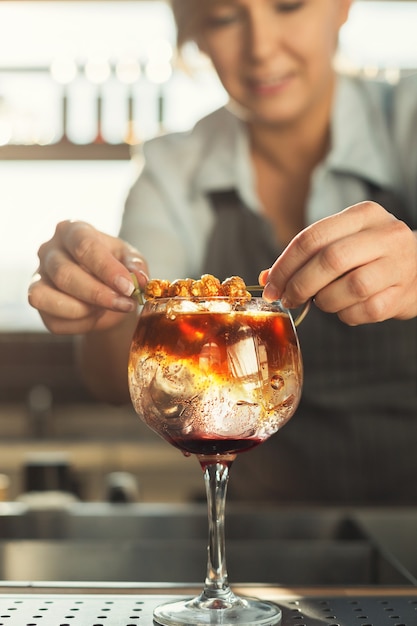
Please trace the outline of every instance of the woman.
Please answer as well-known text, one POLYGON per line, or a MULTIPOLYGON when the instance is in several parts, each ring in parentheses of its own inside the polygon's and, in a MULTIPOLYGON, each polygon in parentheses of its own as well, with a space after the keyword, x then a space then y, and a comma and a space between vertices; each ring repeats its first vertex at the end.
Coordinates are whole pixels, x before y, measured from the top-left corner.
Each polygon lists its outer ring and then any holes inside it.
POLYGON ((173 0, 180 45, 192 37, 209 57, 230 97, 230 105, 201 120, 191 132, 170 135, 148 142, 144 148, 145 167, 128 197, 119 239, 109 237, 82 223, 61 223, 52 239, 40 248, 40 269, 30 288, 29 300, 52 332, 81 334, 81 365, 87 384, 99 397, 116 402, 129 401, 126 377, 127 351, 137 315, 130 297, 133 287, 129 272, 134 272, 142 286, 150 276, 171 279, 210 272, 221 277, 237 273, 252 283, 260 276, 266 300, 282 297, 287 305, 294 307, 313 297, 316 305, 299 329, 305 364, 305 384, 302 402, 296 415, 278 436, 239 460, 232 483, 238 498, 359 502, 416 501, 407 479, 417 468, 408 444, 417 434, 417 177, 417 150, 411 134, 417 109, 417 83, 412 79, 394 87, 336 75, 332 65, 339 31, 348 16, 351 0, 173 0))

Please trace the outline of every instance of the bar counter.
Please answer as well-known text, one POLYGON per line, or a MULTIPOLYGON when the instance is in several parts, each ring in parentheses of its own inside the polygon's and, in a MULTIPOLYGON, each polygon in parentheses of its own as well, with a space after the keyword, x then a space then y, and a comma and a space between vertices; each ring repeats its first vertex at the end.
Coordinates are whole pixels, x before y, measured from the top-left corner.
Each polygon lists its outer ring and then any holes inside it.
MULTIPOLYGON (((152 624, 152 612, 156 605, 179 596, 193 597, 201 592, 205 572, 207 519, 206 505, 119 505, 75 503, 62 508, 33 508, 21 503, 9 503, 0 507, 0 626, 142 626, 152 624)), ((230 506, 228 511, 226 551, 231 585, 238 595, 257 597, 277 603, 283 611, 282 626, 417 626, 417 511, 416 507, 388 509, 290 508, 230 506)))
MULTIPOLYGON (((176 597, 198 595, 202 586, 171 584, 160 585, 144 584, 139 585, 54 583, 40 584, 23 582, 19 584, 10 583, 0 584, 0 624, 10 626, 135 626, 152 624, 152 611, 156 605, 176 597)), ((281 626, 415 626, 417 622, 417 588, 396 586, 378 587, 369 586, 357 587, 314 587, 290 588, 278 586, 252 585, 243 584, 232 588, 240 595, 254 596, 277 603, 281 607, 283 614, 281 626)))

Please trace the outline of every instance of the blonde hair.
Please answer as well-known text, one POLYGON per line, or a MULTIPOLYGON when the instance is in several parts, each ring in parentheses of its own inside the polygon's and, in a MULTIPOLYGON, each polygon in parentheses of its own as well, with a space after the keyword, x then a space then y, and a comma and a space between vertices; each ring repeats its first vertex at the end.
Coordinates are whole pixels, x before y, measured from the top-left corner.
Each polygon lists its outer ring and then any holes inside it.
POLYGON ((202 23, 202 18, 204 11, 202 10, 205 0, 170 0, 170 2, 177 28, 177 45, 179 49, 186 43, 189 41, 195 41, 199 34, 202 23))

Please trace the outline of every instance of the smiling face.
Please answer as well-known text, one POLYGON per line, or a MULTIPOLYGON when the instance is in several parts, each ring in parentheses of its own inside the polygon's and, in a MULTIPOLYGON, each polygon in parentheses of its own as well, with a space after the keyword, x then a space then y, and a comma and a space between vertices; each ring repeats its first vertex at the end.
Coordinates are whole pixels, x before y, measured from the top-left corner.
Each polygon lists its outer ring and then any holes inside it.
POLYGON ((323 103, 327 106, 334 82, 333 57, 336 50, 339 29, 346 20, 352 0, 203 0, 204 10, 197 42, 202 50, 210 57, 222 83, 231 98, 243 108, 251 122, 278 125, 291 123, 323 103))

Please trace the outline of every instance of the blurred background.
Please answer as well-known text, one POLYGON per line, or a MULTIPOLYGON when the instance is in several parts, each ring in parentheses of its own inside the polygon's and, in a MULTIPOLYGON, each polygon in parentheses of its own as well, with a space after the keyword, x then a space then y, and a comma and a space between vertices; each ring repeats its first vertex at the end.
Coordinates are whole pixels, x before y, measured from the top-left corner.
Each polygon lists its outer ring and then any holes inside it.
MULTIPOLYGON (((36 253, 40 244, 51 236, 59 219, 82 219, 111 234, 117 234, 126 194, 140 164, 136 152, 142 141, 163 132, 189 129, 199 117, 225 103, 225 94, 205 58, 190 44, 180 61, 175 51, 175 29, 168 3, 156 0, 29 0, 0 1, 0 475, 0 499, 15 499, 30 490, 54 488, 67 490, 84 501, 118 498, 182 502, 201 498, 201 474, 193 464, 144 428, 131 408, 117 408, 99 405, 86 395, 76 374, 70 338, 50 336, 26 301, 27 285, 37 263, 36 253)), ((417 1, 355 0, 349 23, 342 29, 339 64, 346 68, 395 81, 399 74, 417 69, 417 1)))

